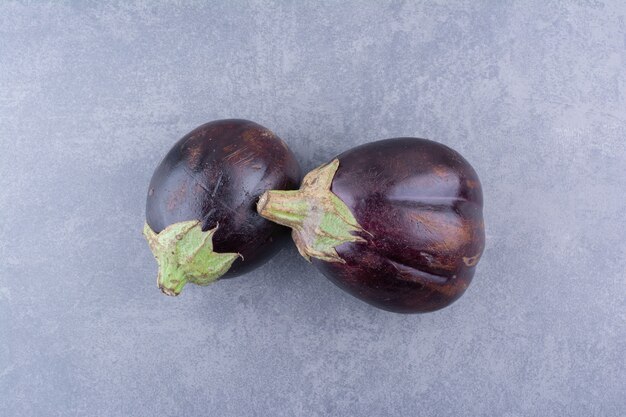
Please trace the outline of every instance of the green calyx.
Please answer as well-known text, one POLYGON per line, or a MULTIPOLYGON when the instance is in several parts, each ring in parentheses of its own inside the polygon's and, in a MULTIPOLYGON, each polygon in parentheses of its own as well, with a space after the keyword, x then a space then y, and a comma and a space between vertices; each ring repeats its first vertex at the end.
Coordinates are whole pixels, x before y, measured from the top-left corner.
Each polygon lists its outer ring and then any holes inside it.
POLYGON ((338 254, 335 248, 343 243, 352 242, 366 242, 363 238, 353 233, 367 233, 359 224, 345 203, 330 190, 334 176, 339 166, 339 160, 335 159, 331 162, 317 168, 306 175, 300 189, 295 191, 279 191, 273 190, 265 192, 261 197, 257 205, 257 210, 260 215, 272 221, 292 228, 292 237, 301 255, 310 262, 312 257, 329 262, 345 262, 338 254))
POLYGON ((229 270, 233 262, 242 255, 235 253, 214 253, 212 238, 219 227, 203 232, 201 228, 201 224, 197 219, 173 224, 167 227, 157 235, 146 222, 144 226, 143 233, 157 261, 159 268, 157 282, 158 286, 165 295, 177 296, 187 282, 203 286, 208 285, 216 281, 229 270))

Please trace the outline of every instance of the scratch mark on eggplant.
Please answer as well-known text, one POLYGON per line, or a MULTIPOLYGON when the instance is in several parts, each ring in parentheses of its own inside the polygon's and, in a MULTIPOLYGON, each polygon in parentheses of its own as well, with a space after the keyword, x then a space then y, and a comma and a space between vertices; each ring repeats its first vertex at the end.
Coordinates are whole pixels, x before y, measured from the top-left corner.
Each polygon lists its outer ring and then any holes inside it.
POLYGON ((227 209, 232 212, 236 213, 236 210, 232 208, 232 207, 220 200, 217 200, 217 203, 221 206, 227 209))
POLYGON ((249 148, 247 147, 249 146, 245 145, 240 148, 237 149, 225 157, 225 160, 230 161, 234 158, 238 157, 241 153, 246 151, 249 148))
POLYGON ((480 258, 480 254, 477 254, 477 255, 469 257, 463 257, 463 261, 465 264, 465 265, 470 267, 475 266, 478 262, 480 258))
POLYGON ((210 229, 213 225, 209 225, 208 222, 209 222, 209 218, 216 212, 216 208, 214 207, 213 207, 203 216, 202 221, 203 231, 206 227, 206 229, 210 229))
POLYGON ((223 178, 223 174, 222 170, 219 174, 219 176, 215 186, 211 194, 211 197, 215 197, 216 194, 218 190, 222 183, 223 178))
POLYGON ((254 154, 250 153, 249 153, 234 163, 236 165, 244 165, 248 163, 249 162, 254 160, 254 154))
POLYGON ((210 194, 211 192, 202 182, 197 179, 195 174, 189 171, 189 169, 185 166, 183 166, 183 169, 186 174, 199 186, 205 191, 210 194))

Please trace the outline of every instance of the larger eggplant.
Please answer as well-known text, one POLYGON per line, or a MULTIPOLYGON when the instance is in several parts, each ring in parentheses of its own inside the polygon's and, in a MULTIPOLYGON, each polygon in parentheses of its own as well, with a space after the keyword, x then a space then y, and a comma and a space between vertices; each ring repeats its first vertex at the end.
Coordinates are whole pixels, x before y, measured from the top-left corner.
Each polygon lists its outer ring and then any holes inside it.
POLYGON ((187 282, 202 285, 207 285, 221 278, 235 277, 253 269, 269 259, 279 248, 289 230, 259 216, 254 207, 260 195, 270 189, 290 190, 299 187, 300 169, 294 156, 283 141, 266 128, 251 121, 231 119, 214 121, 200 126, 178 141, 157 168, 150 182, 146 206, 146 221, 144 233, 159 265, 158 286, 166 295, 178 295, 187 282))
POLYGON ((429 312, 448 306, 462 295, 470 283, 484 247, 484 231, 481 184, 475 171, 459 153, 437 142, 415 138, 396 138, 371 143, 354 148, 306 175, 298 191, 268 191, 260 199, 257 208, 260 214, 268 219, 292 228, 292 236, 300 253, 337 285, 351 294, 377 307, 394 312, 407 313, 429 312))

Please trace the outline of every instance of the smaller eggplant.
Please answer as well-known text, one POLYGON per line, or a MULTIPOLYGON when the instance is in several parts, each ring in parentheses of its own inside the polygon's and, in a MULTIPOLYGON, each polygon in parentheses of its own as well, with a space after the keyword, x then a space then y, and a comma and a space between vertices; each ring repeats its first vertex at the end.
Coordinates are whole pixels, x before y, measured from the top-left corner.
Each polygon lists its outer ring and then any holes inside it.
POLYGON ((146 206, 146 220, 144 234, 159 266, 157 285, 166 295, 178 295, 187 281, 199 285, 207 285, 221 278, 235 277, 249 271, 265 262, 279 250, 289 229, 266 220, 256 213, 255 204, 262 193, 270 189, 288 190, 297 188, 301 174, 297 160, 284 142, 269 130, 251 121, 231 119, 210 122, 195 129, 177 142, 157 168, 150 183, 146 206))
POLYGON ((426 139, 410 138, 398 138, 374 142, 354 148, 340 155, 331 162, 308 173, 298 191, 268 191, 260 198, 257 209, 263 217, 292 228, 292 236, 300 253, 334 283, 351 294, 379 308, 399 313, 416 313, 433 311, 449 305, 462 295, 470 283, 484 247, 484 225, 482 215, 482 193, 479 179, 471 165, 459 154, 446 146, 426 139))

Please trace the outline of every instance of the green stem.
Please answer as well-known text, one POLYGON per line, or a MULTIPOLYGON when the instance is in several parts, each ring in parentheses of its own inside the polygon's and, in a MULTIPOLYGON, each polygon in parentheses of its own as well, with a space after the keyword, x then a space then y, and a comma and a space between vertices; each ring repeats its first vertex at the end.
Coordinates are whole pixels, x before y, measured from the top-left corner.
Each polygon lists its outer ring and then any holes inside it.
POLYGON ((287 191, 271 190, 264 193, 260 198, 257 204, 257 211, 264 217, 276 223, 293 228, 300 227, 309 213, 309 206, 301 191, 287 191))
POLYGON ((301 255, 309 261, 313 257, 330 262, 345 262, 338 254, 335 248, 343 243, 352 242, 364 242, 363 238, 353 233, 365 232, 347 206, 330 190, 334 175, 339 166, 339 160, 335 159, 330 163, 317 168, 305 176, 300 190, 292 191, 279 191, 273 190, 265 192, 261 197, 257 205, 257 210, 261 216, 275 222, 293 228, 292 236, 301 255))

